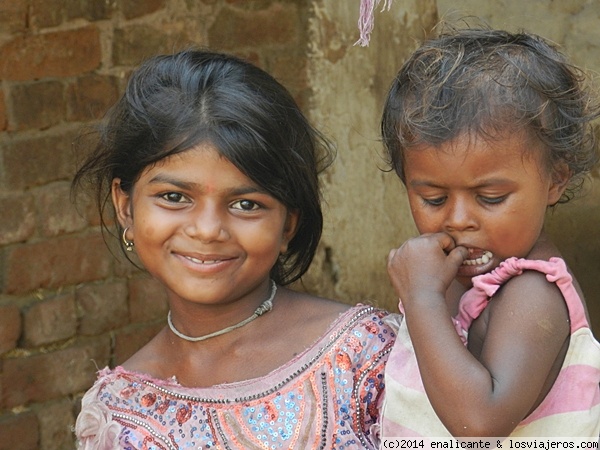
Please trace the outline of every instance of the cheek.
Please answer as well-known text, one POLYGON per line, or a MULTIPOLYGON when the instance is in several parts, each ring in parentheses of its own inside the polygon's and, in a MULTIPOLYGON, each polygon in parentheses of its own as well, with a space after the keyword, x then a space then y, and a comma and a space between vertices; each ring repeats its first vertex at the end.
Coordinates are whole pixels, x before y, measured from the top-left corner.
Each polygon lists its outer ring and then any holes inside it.
POLYGON ((233 235, 237 241, 249 250, 257 254, 268 255, 275 252, 278 253, 283 239, 283 227, 275 226, 272 224, 265 225, 264 223, 256 223, 251 225, 247 224, 241 224, 235 227, 235 230, 231 230, 233 235))
POLYGON ((414 202, 410 200, 411 215, 412 213, 413 220, 420 234, 435 232, 439 231, 440 226, 437 219, 435 214, 431 211, 425 211, 421 201, 414 202))
POLYGON ((489 248, 496 254, 504 258, 513 256, 520 257, 526 257, 539 236, 541 229, 542 222, 536 223, 537 218, 530 217, 526 220, 514 220, 524 216, 506 214, 493 221, 486 222, 485 229, 489 248))
POLYGON ((163 220, 155 215, 151 216, 147 214, 139 214, 134 221, 134 231, 138 238, 138 240, 151 241, 157 238, 167 227, 168 221, 163 220))
POLYGON ((150 239, 150 240, 154 238, 157 232, 155 226, 150 224, 151 223, 142 223, 141 227, 143 235, 147 238, 145 239, 150 239))

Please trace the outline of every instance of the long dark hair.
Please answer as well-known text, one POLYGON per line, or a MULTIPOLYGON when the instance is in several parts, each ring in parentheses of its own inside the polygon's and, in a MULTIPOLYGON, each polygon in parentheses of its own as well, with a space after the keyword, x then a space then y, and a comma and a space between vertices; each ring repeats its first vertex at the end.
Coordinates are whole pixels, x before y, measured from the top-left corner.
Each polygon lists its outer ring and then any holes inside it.
MULTIPOLYGON (((93 152, 76 173, 72 187, 78 187, 85 179, 94 185, 98 207, 106 230, 105 210, 110 201, 110 186, 113 178, 120 178, 123 191, 130 192, 144 169, 171 155, 185 151, 205 142, 210 143, 243 173, 290 209, 298 210, 300 214, 297 232, 272 270, 271 276, 278 284, 288 284, 300 278, 306 271, 311 263, 321 236, 323 223, 318 173, 329 165, 333 157, 331 145, 308 121, 286 88, 260 68, 234 56, 205 50, 191 49, 171 55, 156 56, 143 63, 132 75, 123 96, 109 112, 98 132, 98 140, 93 152)), ((115 220, 117 237, 122 231, 115 220)))

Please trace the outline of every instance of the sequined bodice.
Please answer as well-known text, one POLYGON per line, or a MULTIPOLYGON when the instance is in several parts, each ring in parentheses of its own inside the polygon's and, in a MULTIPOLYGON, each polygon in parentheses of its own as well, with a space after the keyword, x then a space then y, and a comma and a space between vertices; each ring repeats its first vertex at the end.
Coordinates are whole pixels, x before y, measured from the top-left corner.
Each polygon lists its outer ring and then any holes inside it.
POLYGON ((103 448, 103 440, 118 439, 120 449, 134 449, 372 449, 377 448, 379 407, 384 388, 383 371, 396 334, 382 321, 387 313, 367 306, 359 305, 344 313, 320 340, 296 358, 265 377, 208 388, 199 389, 183 387, 174 380, 157 380, 119 368, 102 370, 95 385, 85 396, 77 428, 79 440, 89 448, 103 448), (88 422, 95 422, 94 426, 84 427, 88 422))

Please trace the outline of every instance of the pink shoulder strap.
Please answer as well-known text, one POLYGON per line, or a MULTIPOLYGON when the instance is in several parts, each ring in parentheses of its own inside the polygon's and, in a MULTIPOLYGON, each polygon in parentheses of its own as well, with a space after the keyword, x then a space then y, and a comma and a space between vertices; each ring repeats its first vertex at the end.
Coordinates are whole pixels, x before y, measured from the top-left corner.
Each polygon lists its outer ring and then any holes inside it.
POLYGON ((458 314, 454 319, 455 327, 466 344, 466 334, 471 324, 483 311, 491 298, 502 285, 515 276, 522 274, 526 270, 535 270, 545 274, 548 281, 556 284, 562 293, 569 311, 571 325, 571 333, 582 327, 589 327, 580 298, 572 282, 572 277, 568 271, 565 263, 561 258, 553 257, 549 261, 520 259, 513 257, 504 261, 493 271, 473 278, 473 287, 463 295, 460 301, 458 314))

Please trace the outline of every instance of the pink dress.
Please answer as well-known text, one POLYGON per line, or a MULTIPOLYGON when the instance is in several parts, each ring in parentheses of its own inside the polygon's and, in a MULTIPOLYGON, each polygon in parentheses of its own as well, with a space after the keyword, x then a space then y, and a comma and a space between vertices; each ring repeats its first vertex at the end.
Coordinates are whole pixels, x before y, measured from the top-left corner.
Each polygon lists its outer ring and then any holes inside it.
MULTIPOLYGON (((557 285, 562 293, 569 311, 571 332, 569 347, 561 370, 552 388, 540 405, 515 428, 511 437, 599 437, 600 430, 600 345, 593 337, 584 312, 582 303, 572 283, 572 279, 563 260, 559 258, 551 258, 549 262, 510 258, 493 271, 474 278, 473 288, 463 295, 459 305, 459 313, 454 319, 457 331, 466 345, 470 325, 483 311, 499 287, 525 270, 535 270, 545 274, 548 281, 557 285)), ((406 326, 402 323, 399 329, 396 344, 390 355, 385 375, 386 391, 382 414, 382 437, 450 437, 449 433, 437 417, 424 391, 412 344, 406 326)))
POLYGON ((120 368, 102 370, 95 384, 85 395, 75 429, 80 449, 245 449, 374 449, 378 447, 379 408, 384 389, 384 368, 391 348, 395 340, 395 333, 384 321, 388 313, 369 306, 359 305, 345 312, 316 343, 293 360, 264 377, 207 388, 182 387, 175 379, 159 380, 120 368))

